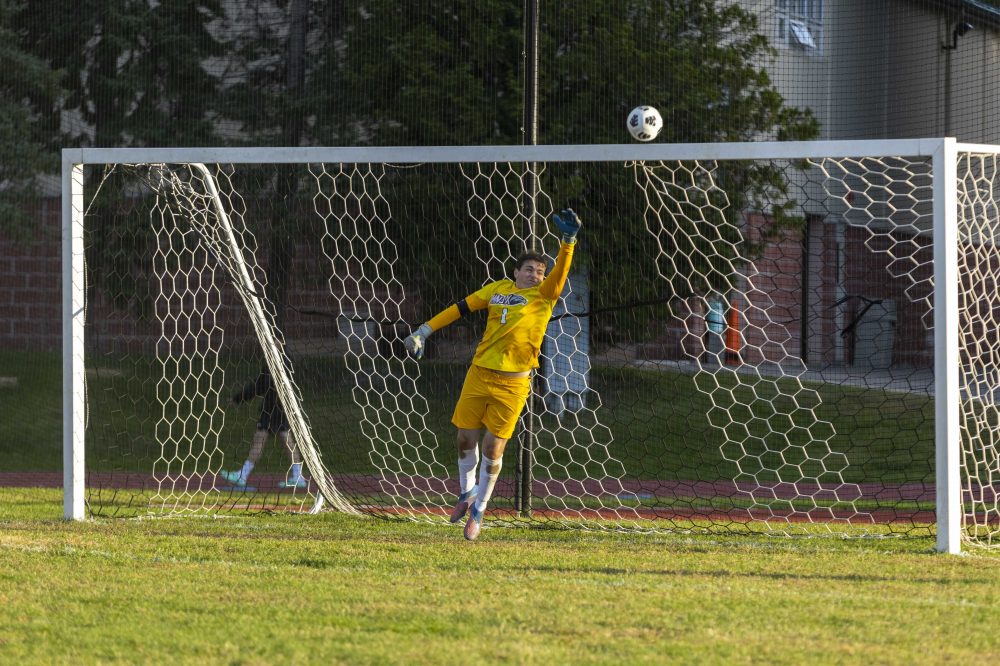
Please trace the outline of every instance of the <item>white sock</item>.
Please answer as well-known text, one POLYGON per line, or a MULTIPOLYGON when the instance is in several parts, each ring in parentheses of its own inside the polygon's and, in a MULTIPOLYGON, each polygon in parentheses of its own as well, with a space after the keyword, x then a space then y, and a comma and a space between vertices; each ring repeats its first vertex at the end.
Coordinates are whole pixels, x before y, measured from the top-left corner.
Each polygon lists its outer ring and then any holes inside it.
POLYGON ((291 468, 291 476, 290 481, 293 483, 297 483, 301 477, 302 463, 292 463, 291 468))
POLYGON ((254 463, 248 460, 244 464, 240 472, 240 480, 245 482, 251 473, 254 468, 254 463))
POLYGON ((460 491, 463 494, 468 492, 474 487, 476 467, 479 461, 478 447, 471 450, 462 451, 458 459, 458 464, 460 491))
POLYGON ((495 461, 483 456, 480 467, 479 480, 478 488, 479 488, 478 496, 475 506, 476 511, 480 513, 484 512, 492 493, 502 465, 502 458, 495 461))

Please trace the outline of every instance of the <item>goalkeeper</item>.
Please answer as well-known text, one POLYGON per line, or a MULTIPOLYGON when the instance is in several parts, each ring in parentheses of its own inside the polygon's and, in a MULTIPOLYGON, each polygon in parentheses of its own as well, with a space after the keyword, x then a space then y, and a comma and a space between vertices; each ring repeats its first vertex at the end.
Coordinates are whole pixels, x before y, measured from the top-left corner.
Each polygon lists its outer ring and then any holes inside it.
POLYGON ((237 488, 245 488, 249 476, 260 458, 269 436, 273 434, 280 440, 288 452, 291 460, 291 475, 284 481, 279 482, 278 487, 284 489, 305 489, 308 483, 302 476, 302 464, 300 455, 289 428, 288 421, 277 394, 269 369, 265 366, 262 372, 255 380, 248 383, 238 392, 232 396, 232 404, 240 404, 256 397, 263 397, 261 409, 251 447, 246 460, 240 470, 220 472, 220 476, 237 488))
POLYGON ((563 236, 553 271, 546 277, 546 257, 534 252, 526 252, 517 258, 513 280, 506 279, 491 283, 450 306, 423 324, 403 341, 407 351, 418 360, 422 357, 427 336, 473 311, 488 309, 486 328, 474 355, 452 418, 457 434, 460 495, 450 517, 451 523, 457 523, 468 513, 463 536, 474 541, 480 533, 483 516, 500 471, 503 452, 531 390, 532 370, 537 367, 542 341, 554 307, 566 282, 581 221, 570 208, 552 217, 563 236), (481 465, 479 458, 479 440, 483 443, 481 465))

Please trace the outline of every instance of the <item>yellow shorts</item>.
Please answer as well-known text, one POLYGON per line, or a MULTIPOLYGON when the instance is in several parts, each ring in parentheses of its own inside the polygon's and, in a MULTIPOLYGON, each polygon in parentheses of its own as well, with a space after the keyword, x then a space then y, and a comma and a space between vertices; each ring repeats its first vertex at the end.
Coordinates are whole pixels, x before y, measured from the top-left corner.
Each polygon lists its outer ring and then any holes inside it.
POLYGON ((532 376, 514 377, 504 376, 473 364, 469 369, 452 418, 452 424, 461 429, 477 430, 484 427, 498 438, 509 439, 514 431, 520 414, 531 391, 532 376))

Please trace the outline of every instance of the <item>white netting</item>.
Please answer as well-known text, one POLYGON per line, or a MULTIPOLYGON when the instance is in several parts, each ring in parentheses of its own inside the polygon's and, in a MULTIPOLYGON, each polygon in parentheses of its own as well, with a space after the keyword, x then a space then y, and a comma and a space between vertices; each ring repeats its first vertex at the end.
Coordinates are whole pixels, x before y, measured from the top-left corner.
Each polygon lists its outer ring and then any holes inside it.
POLYGON ((404 289, 395 275, 398 254, 385 228, 394 222, 389 203, 379 189, 385 173, 385 165, 312 165, 309 170, 315 181, 314 209, 322 222, 322 253, 329 263, 330 291, 336 295, 340 313, 339 331, 346 341, 345 361, 355 381, 351 395, 360 410, 362 432, 368 443, 368 455, 377 478, 378 491, 393 502, 393 508, 426 515, 446 501, 449 466, 437 460, 438 436, 425 425, 429 407, 419 388, 419 367, 389 352, 398 330, 380 325, 382 321, 400 322, 404 289))
POLYGON ((924 313, 923 324, 928 331, 933 329, 933 275, 932 254, 925 251, 930 242, 929 235, 933 222, 932 212, 933 186, 930 161, 888 156, 883 158, 810 160, 810 164, 823 171, 825 192, 842 203, 844 223, 866 232, 865 247, 873 253, 884 256, 885 270, 889 277, 909 283, 903 293, 912 303, 923 302, 924 313))
MULTIPOLYGON (((572 205, 585 219, 577 259, 547 332, 536 388, 508 450, 487 523, 627 530, 746 530, 780 534, 929 534, 934 520, 932 177, 929 158, 876 158, 667 162, 240 165, 141 165, 110 170, 90 218, 92 382, 89 505, 98 514, 184 513, 241 509, 308 511, 322 496, 338 509, 444 523, 457 490, 455 435, 449 419, 482 324, 473 317, 434 335, 424 362, 407 359, 398 341, 419 322, 486 283, 508 275, 515 256, 530 247, 555 255, 559 240, 547 220, 556 209, 572 205), (270 372, 307 470, 308 488, 281 490, 290 465, 277 443, 257 467, 253 487, 228 489, 217 476, 243 461, 257 407, 235 408, 227 401, 234 387, 263 368, 270 372)), ((990 333, 994 323, 995 156, 963 156, 959 178, 962 290, 964 489, 970 535, 991 544, 999 517, 992 476, 999 473, 994 389, 1000 377, 990 333)))
MULTIPOLYGON (((725 238, 728 195, 717 183, 718 166, 715 162, 637 165, 636 177, 646 196, 646 230, 658 241, 658 274, 666 281, 679 274, 703 313, 708 310, 708 284, 733 298, 743 318, 739 341, 741 360, 750 366, 723 364, 718 354, 705 356, 699 346, 689 359, 697 366, 695 385, 711 399, 708 421, 721 432, 720 450, 723 458, 736 464, 737 473, 733 481, 737 496, 747 498, 746 517, 783 524, 787 530, 813 521, 829 526, 841 521, 856 523, 872 520, 853 503, 862 496, 857 484, 845 482, 843 473, 849 462, 844 452, 833 449, 831 442, 836 433, 833 424, 817 415, 822 400, 818 392, 801 381, 807 370, 797 352, 789 349, 794 339, 785 324, 789 316, 772 296, 782 288, 775 276, 761 275, 752 257, 746 256, 740 232, 734 238, 725 238), (710 268, 692 272, 684 268, 702 265, 710 268)), ((701 324, 688 308, 684 322, 686 334, 693 336, 695 326, 701 324)))
POLYGON ((963 391, 960 413, 962 434, 963 498, 967 506, 963 513, 968 543, 994 547, 1000 534, 1000 503, 997 492, 1000 482, 1000 344, 996 333, 1000 319, 1000 255, 997 251, 997 241, 1000 237, 1000 208, 996 202, 1000 192, 998 155, 994 153, 962 154, 958 167, 959 243, 960 381, 963 391))

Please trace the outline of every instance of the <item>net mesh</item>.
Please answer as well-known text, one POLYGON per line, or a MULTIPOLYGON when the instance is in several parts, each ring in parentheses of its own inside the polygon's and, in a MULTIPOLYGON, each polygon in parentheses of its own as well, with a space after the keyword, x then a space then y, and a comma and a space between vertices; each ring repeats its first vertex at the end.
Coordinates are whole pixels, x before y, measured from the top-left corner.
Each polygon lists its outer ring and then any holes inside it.
MULTIPOLYGON (((927 535, 934 530, 933 278, 931 227, 932 179, 928 158, 888 158, 655 162, 242 165, 118 165, 106 170, 90 198, 88 217, 88 506, 95 515, 202 513, 237 510, 309 511, 326 501, 341 510, 444 523, 458 489, 452 409, 483 323, 473 316, 434 334, 421 363, 407 358, 400 341, 413 327, 482 284, 508 276, 514 257, 528 247, 554 254, 559 238, 546 221, 554 210, 571 204, 585 219, 574 269, 549 325, 534 389, 508 450, 486 524, 642 531, 748 531, 775 534, 927 535), (261 404, 232 405, 229 395, 264 368, 270 373, 306 469, 306 488, 282 488, 291 470, 286 451, 271 441, 244 488, 224 483, 220 474, 242 465, 255 430, 261 404)), ((993 250, 995 155, 963 155, 960 167, 963 483, 967 537, 990 545, 998 521, 993 476, 997 471, 994 351, 989 336, 997 259, 993 250)))
POLYGON ((1000 271, 996 249, 998 210, 995 198, 997 193, 998 157, 995 153, 961 154, 958 166, 959 240, 959 271, 961 282, 959 290, 960 363, 959 370, 963 396, 960 409, 960 425, 962 432, 962 450, 964 518, 968 543, 984 547, 996 546, 1000 530, 1000 518, 996 484, 1000 479, 1000 415, 997 388, 1000 384, 1000 357, 995 334, 999 302, 996 289, 1000 271))

